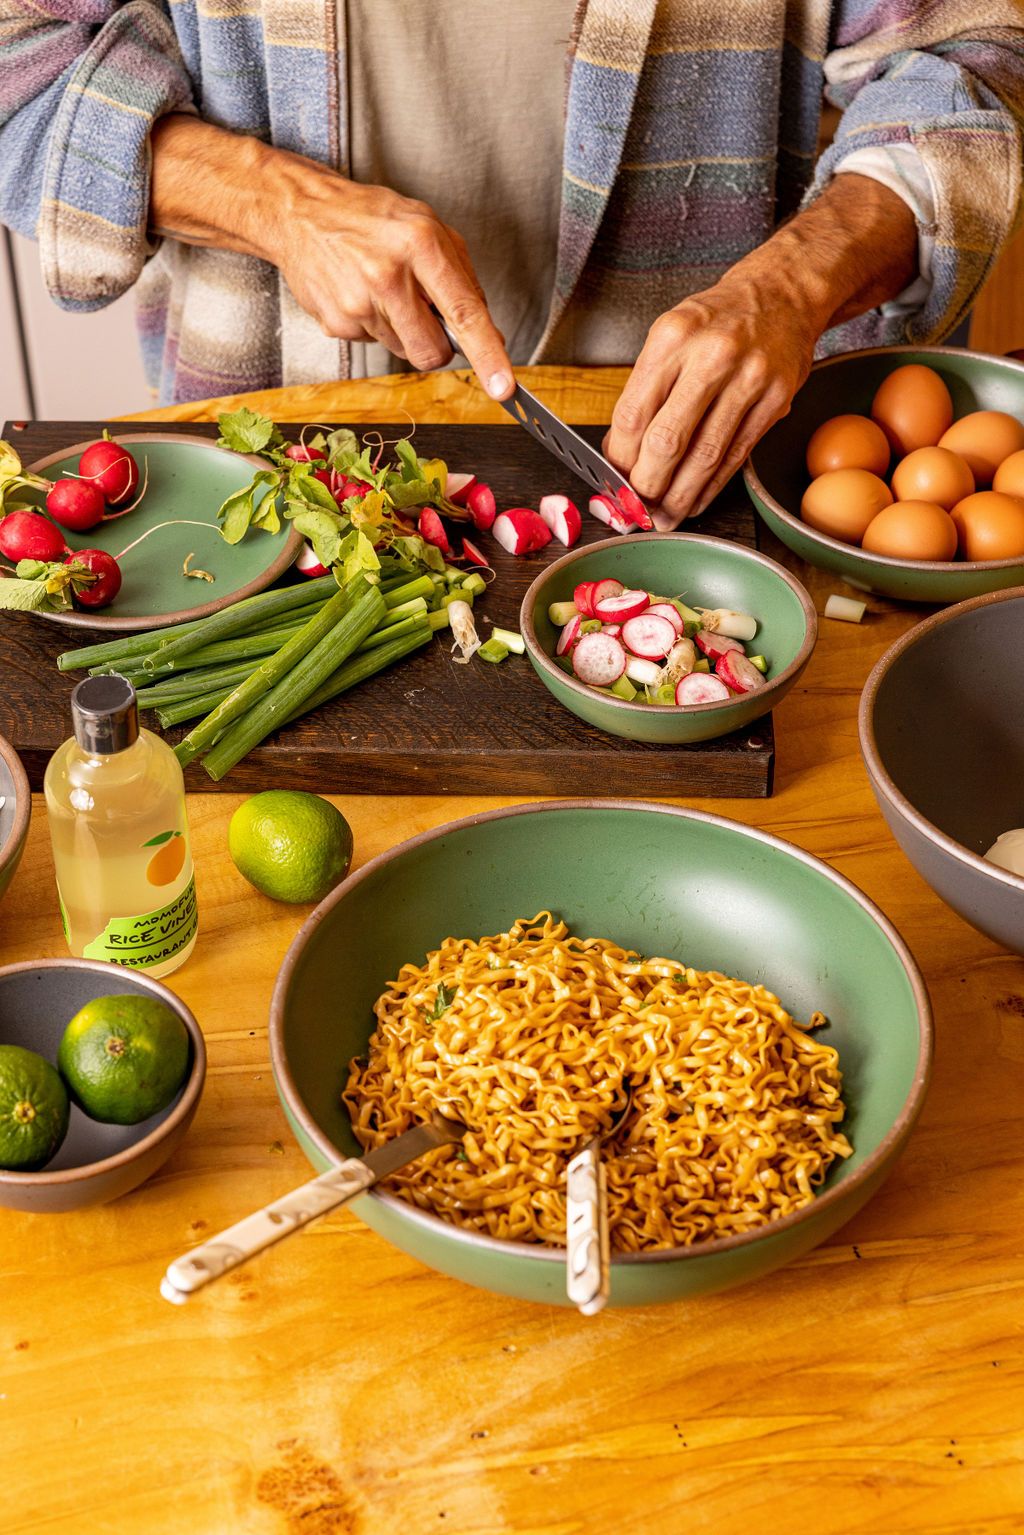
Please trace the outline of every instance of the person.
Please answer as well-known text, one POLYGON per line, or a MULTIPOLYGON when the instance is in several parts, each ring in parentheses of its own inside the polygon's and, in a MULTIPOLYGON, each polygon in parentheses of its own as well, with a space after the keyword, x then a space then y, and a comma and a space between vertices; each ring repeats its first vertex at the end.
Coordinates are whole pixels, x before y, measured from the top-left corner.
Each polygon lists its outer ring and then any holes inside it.
POLYGON ((164 403, 404 367, 431 370, 452 358, 434 310, 443 316, 489 394, 506 399, 520 362, 634 365, 612 417, 605 450, 669 526, 702 510, 792 398, 818 355, 865 345, 939 340, 962 320, 1014 225, 1021 197, 1024 37, 1020 0, 737 0, 345 0, 0 0, 0 220, 38 239, 45 284, 60 306, 93 311, 135 286, 143 351, 164 403), (817 153, 823 92, 841 113, 831 146, 817 153))

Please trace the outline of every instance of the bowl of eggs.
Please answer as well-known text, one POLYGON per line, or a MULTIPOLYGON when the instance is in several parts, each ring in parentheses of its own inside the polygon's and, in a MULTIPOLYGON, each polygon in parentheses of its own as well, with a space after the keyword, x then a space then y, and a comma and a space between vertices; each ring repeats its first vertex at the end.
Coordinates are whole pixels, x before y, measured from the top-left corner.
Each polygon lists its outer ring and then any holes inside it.
POLYGON ((904 600, 949 603, 1017 585, 1024 579, 1024 364, 955 348, 900 348, 868 349, 815 364, 789 415, 774 426, 754 449, 743 474, 759 515, 786 546, 813 565, 835 573, 857 588, 904 600))

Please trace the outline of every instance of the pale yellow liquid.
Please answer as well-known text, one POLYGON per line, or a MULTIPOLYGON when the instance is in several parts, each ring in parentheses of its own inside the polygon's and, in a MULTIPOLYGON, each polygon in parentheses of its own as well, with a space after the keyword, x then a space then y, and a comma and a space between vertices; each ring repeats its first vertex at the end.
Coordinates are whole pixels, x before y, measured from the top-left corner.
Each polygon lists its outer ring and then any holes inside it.
MULTIPOLYGON (((169 747, 149 731, 143 730, 130 748, 112 755, 91 756, 71 738, 56 751, 47 768, 44 787, 59 892, 63 903, 69 948, 76 957, 105 929, 111 917, 136 918, 171 905, 187 888, 193 875, 181 768, 169 747), (155 884, 146 876, 157 848, 145 846, 152 838, 173 829, 183 834, 185 856, 180 872, 168 883, 155 884)), ((164 962, 138 966, 155 978, 172 972, 187 960, 196 941, 194 932, 188 943, 164 962)))

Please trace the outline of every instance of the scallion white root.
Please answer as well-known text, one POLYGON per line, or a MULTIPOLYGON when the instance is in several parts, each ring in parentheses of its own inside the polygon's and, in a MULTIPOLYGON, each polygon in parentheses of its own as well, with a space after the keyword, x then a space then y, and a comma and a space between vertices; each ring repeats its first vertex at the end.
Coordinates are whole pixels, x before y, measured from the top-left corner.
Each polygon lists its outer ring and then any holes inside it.
POLYGON ((854 623, 860 623, 866 611, 866 603, 857 599, 853 599, 837 594, 831 594, 827 600, 824 611, 824 617, 854 623))
POLYGON ((471 607, 463 600, 448 602, 447 609, 449 624, 455 642, 452 648, 453 658, 457 664, 467 664, 482 644, 476 630, 471 607))
POLYGON ((704 628, 708 631, 741 641, 748 641, 754 638, 757 631, 757 620, 749 615, 726 609, 716 609, 712 610, 697 608, 702 618, 704 628))

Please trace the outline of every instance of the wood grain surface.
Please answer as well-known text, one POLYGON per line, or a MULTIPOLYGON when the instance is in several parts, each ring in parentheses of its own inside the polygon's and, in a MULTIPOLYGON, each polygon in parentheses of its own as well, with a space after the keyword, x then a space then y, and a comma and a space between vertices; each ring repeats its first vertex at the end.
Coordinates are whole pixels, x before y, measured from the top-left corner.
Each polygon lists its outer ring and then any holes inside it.
MULTIPOLYGON (((389 670, 266 739, 216 786, 198 761, 187 774, 189 788, 237 790, 286 787, 357 793, 460 793, 468 786, 486 793, 629 794, 642 781, 653 794, 688 793, 763 796, 771 792, 774 746, 771 716, 718 741, 665 748, 616 738, 577 719, 549 694, 524 656, 499 666, 455 664, 443 637, 389 670)), ((0 654, 5 684, 0 691, 0 732, 17 747, 33 788, 40 789, 47 761, 69 732, 71 690, 84 673, 60 674, 55 666, 58 653, 105 636, 58 625, 36 615, 0 612, 0 654)), ((561 488, 585 508, 588 487, 562 468, 538 442, 504 418, 508 425, 442 424, 420 428, 415 437, 421 454, 476 471, 493 486, 499 506, 536 505, 543 493, 561 488)), ((478 607, 484 636, 492 623, 518 630, 522 598, 540 570, 566 552, 555 540, 535 556, 515 558, 486 534, 478 538, 497 575, 478 607)), ((100 434, 106 422, 34 422, 12 432, 25 463, 100 434)), ((702 521, 701 532, 755 545, 755 515, 741 481, 735 480, 702 521)), ((607 539, 608 529, 584 512, 583 543, 607 539)), ((410 425, 374 423, 385 440, 396 440, 410 425)), ((216 437, 216 426, 188 423, 180 431, 216 437)), ((185 725, 166 732, 172 743, 187 733, 185 725)), ((596 444, 601 429, 584 428, 596 444)))
MULTIPOLYGON (((923 967, 936 1012, 937 1048, 932 1092, 906 1154, 882 1192, 843 1231, 798 1263, 746 1289, 653 1311, 606 1313, 593 1320, 490 1296, 424 1270, 341 1211, 176 1311, 157 1296, 168 1259, 309 1175, 273 1093, 265 1027, 274 974, 305 910, 277 906, 254 893, 229 864, 224 841, 236 794, 190 796, 202 923, 195 955, 169 982, 199 1016, 210 1048, 210 1075, 195 1124, 176 1158, 142 1190, 104 1209, 48 1218, 0 1212, 0 1437, 5 1535, 599 1535, 790 1535, 1012 1535, 1024 1520, 1024 1168, 1019 1131, 1024 1049, 1024 961, 1000 951, 941 904, 902 857, 875 807, 859 757, 854 712, 870 664, 920 613, 872 599, 861 627, 822 622, 819 646, 801 683, 779 707, 776 791, 771 800, 687 801, 777 833, 833 863, 892 917, 923 967)), ((366 398, 372 418, 472 416, 472 386, 448 377, 293 392, 284 405, 294 419, 353 419, 366 398)), ((37 799, 28 853, 0 912, 0 957, 4 962, 63 953, 44 818, 37 799)), ((506 799, 336 797, 352 824, 360 863, 407 836, 506 799)), ((532 375, 528 384, 576 419, 605 420, 623 374, 532 375)), ((801 570, 821 608, 833 581, 801 570)))

